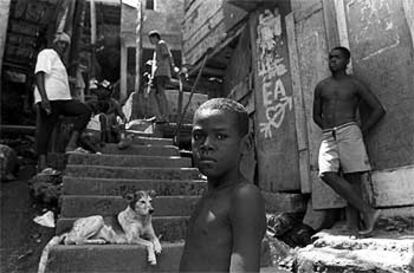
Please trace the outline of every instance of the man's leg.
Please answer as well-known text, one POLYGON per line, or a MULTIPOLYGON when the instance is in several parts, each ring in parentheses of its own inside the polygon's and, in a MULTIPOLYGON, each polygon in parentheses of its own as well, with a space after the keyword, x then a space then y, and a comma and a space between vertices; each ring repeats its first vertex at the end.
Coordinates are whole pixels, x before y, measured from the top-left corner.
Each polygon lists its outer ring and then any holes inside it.
POLYGON ((332 172, 327 172, 322 174, 321 175, 321 179, 331 187, 331 188, 348 202, 348 204, 352 206, 362 213, 366 229, 359 233, 366 234, 371 232, 380 212, 371 207, 368 203, 363 200, 361 192, 362 191, 356 192, 354 186, 349 182, 340 176, 336 173, 332 172))
POLYGON ((168 103, 165 92, 168 79, 169 81, 168 77, 162 76, 160 77, 156 77, 156 80, 155 80, 157 92, 156 93, 157 98, 157 102, 159 109, 160 114, 161 116, 161 120, 159 121, 167 121, 168 123, 169 111, 168 103))
POLYGON ((84 104, 78 101, 74 100, 69 100, 67 101, 60 101, 60 106, 59 104, 61 114, 67 116, 76 117, 74 124, 73 131, 68 144, 65 151, 71 151, 75 150, 77 146, 77 142, 81 133, 86 127, 91 117, 91 110, 84 104))
MULTIPOLYGON (((350 204, 346 207, 346 217, 347 225, 350 230, 358 230, 360 219, 359 211, 356 209, 350 204)), ((345 180, 349 182, 352 186, 354 190, 354 192, 358 194, 362 199, 361 184, 361 174, 359 173, 351 173, 349 174, 344 174, 344 176, 345 180)))
POLYGON ((57 119, 57 114, 53 112, 53 102, 51 102, 52 108, 52 113, 49 115, 43 110, 39 104, 36 105, 36 136, 35 140, 36 144, 36 150, 38 157, 38 171, 42 171, 43 169, 47 168, 47 153, 49 142, 50 137, 55 124, 57 119))

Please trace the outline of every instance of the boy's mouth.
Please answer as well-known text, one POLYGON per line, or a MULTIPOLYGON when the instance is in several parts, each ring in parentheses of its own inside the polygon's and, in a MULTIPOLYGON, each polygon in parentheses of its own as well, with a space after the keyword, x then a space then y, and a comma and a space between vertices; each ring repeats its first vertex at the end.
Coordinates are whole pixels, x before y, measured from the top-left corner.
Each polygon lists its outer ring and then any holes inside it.
POLYGON ((214 158, 210 157, 201 156, 199 160, 201 162, 215 162, 216 160, 214 158))

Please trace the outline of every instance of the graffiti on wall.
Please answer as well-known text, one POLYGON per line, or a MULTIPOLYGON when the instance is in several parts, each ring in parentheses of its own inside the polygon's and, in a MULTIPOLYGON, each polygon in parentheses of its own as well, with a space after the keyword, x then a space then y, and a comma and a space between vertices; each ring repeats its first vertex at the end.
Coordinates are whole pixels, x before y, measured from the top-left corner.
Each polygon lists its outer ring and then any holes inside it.
POLYGON ((259 23, 257 27, 258 36, 256 42, 258 50, 258 74, 263 77, 262 89, 263 105, 265 109, 266 122, 260 123, 260 132, 264 133, 265 138, 272 138, 272 128, 276 129, 280 127, 284 119, 287 108, 292 109, 292 97, 286 95, 284 84, 282 80, 282 76, 287 73, 285 62, 283 57, 279 54, 277 48, 283 45, 281 19, 278 8, 276 8, 273 12, 267 9, 259 16, 259 23))

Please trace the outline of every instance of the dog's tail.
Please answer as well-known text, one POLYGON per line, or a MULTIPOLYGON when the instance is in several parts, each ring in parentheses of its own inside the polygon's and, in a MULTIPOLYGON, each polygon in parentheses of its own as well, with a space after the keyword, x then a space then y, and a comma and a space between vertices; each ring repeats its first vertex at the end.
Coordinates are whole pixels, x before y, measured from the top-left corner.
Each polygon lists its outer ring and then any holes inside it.
POLYGON ((45 272, 48 260, 49 253, 52 247, 56 245, 58 245, 66 238, 67 234, 68 233, 64 233, 64 234, 58 236, 54 236, 45 246, 42 252, 39 263, 38 272, 39 273, 43 273, 45 272))

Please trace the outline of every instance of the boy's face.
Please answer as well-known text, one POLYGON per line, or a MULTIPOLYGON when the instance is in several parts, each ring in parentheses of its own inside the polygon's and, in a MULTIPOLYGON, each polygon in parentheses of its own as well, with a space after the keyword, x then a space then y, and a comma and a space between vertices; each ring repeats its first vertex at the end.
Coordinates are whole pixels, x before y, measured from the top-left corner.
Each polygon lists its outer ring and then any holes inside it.
POLYGON ((63 55, 65 53, 67 48, 68 48, 69 44, 67 42, 63 41, 57 41, 54 45, 55 50, 60 54, 63 55))
POLYGON ((153 36, 150 36, 149 39, 150 43, 154 45, 156 44, 157 40, 157 38, 153 36))
POLYGON ((194 121, 192 135, 192 148, 196 166, 199 168, 200 172, 210 178, 221 178, 231 173, 239 171, 239 160, 244 148, 245 137, 240 136, 237 123, 237 118, 236 114, 225 110, 209 109, 205 109, 201 111, 197 111, 194 117, 194 121))
POLYGON ((349 63, 349 59, 347 59, 345 55, 341 50, 335 49, 329 53, 329 69, 333 72, 344 70, 345 70, 348 63, 349 63))

